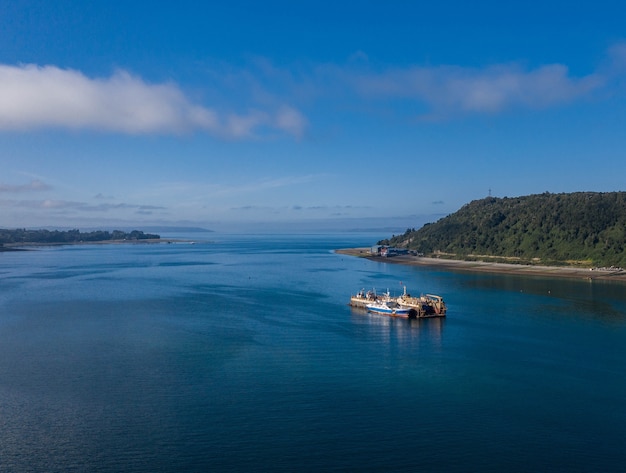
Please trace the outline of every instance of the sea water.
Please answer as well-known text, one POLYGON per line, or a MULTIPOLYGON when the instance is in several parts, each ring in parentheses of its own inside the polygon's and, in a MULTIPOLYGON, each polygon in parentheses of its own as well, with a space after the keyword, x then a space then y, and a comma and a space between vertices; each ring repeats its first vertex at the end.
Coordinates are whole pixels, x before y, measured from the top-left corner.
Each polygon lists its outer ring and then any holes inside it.
POLYGON ((624 471, 626 457, 626 284, 449 272, 377 262, 333 253, 336 248, 371 245, 386 235, 354 234, 326 235, 224 235, 211 233, 191 235, 195 242, 44 247, 32 251, 0 253, 0 471, 7 472, 382 471, 582 471, 624 471), (400 294, 405 286, 411 294, 428 293, 443 295, 449 309, 446 319, 405 320, 370 314, 347 306, 350 295, 363 288, 400 294))

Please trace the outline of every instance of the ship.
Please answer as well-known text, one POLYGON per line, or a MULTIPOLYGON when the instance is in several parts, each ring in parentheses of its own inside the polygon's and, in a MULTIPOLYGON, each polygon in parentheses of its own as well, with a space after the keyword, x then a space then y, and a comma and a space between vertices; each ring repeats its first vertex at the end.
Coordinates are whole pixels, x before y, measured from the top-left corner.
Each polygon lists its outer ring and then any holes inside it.
POLYGON ((381 295, 377 295, 375 289, 367 292, 363 289, 356 294, 351 296, 349 305, 356 308, 367 309, 369 312, 397 317, 416 318, 445 317, 447 310, 445 302, 441 296, 430 294, 422 295, 418 297, 412 296, 407 292, 405 285, 403 294, 398 297, 391 297, 389 290, 381 295))
POLYGON ((381 301, 377 301, 367 305, 366 308, 369 312, 385 315, 392 316, 410 318, 416 318, 418 312, 414 309, 409 307, 402 307, 396 304, 392 305, 381 301))

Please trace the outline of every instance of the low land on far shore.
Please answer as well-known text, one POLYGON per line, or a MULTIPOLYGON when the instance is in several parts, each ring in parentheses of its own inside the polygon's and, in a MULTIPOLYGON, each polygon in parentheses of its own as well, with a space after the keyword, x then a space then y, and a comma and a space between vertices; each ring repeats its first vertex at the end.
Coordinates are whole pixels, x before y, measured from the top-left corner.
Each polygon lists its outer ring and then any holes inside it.
POLYGON ((75 245, 98 245, 135 244, 148 244, 171 243, 176 243, 182 241, 175 239, 165 239, 159 238, 157 239, 125 240, 102 240, 88 241, 66 242, 37 242, 15 243, 11 243, 0 246, 0 252, 7 251, 26 251, 40 247, 64 246, 75 245))
POLYGON ((622 269, 600 268, 586 268, 566 266, 553 266, 531 265, 458 260, 431 257, 408 255, 398 255, 390 257, 373 256, 369 248, 348 248, 335 250, 335 253, 365 258, 376 261, 395 264, 432 267, 444 270, 462 271, 533 276, 555 277, 592 280, 610 280, 626 282, 626 272, 622 269))
POLYGON ((135 230, 128 232, 117 230, 110 232, 101 230, 86 232, 82 232, 77 229, 65 231, 41 229, 34 230, 30 229, 0 229, 0 251, 15 251, 37 246, 50 246, 84 244, 121 243, 147 243, 162 242, 161 235, 145 233, 143 231, 135 230))

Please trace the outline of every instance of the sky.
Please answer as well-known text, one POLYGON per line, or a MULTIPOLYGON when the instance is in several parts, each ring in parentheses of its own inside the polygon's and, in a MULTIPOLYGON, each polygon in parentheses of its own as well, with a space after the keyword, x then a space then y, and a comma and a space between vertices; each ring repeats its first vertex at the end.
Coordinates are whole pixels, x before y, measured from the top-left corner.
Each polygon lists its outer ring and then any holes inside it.
POLYGON ((137 228, 159 226, 193 226, 219 231, 291 231, 397 229, 417 228, 446 216, 475 199, 583 191, 626 191, 626 3, 615 1, 367 1, 190 1, 162 2, 108 0, 100 2, 0 0, 0 228, 137 228))

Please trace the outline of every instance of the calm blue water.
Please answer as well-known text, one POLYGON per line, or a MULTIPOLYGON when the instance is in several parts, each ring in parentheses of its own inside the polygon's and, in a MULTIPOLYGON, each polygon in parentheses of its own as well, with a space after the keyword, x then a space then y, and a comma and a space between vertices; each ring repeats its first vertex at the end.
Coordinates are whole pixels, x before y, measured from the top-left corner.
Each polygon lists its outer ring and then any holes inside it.
POLYGON ((247 236, 204 234, 196 244, 73 246, 0 254, 0 471, 192 472, 197 471, 529 471, 624 471, 626 450, 626 285, 610 283, 466 274, 380 263, 334 254, 334 248, 370 245, 385 234, 247 236), (367 314, 347 307, 350 294, 364 287, 401 293, 401 280, 412 293, 429 292, 444 295, 449 308, 448 318, 408 321, 367 314))

